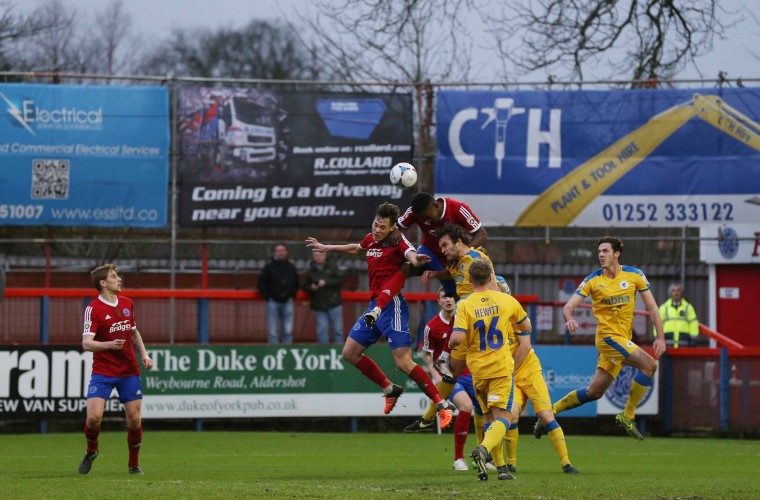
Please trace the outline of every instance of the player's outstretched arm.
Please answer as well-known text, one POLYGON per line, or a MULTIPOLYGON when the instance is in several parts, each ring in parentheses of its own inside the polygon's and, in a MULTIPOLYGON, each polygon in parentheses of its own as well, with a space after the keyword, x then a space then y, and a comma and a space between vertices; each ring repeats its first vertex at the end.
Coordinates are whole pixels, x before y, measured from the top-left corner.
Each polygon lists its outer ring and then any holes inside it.
POLYGON ((517 371, 522 364, 525 360, 530 352, 532 348, 530 334, 526 334, 522 335, 517 335, 518 347, 515 353, 514 360, 514 371, 517 371))
POLYGON ((420 276, 420 283, 425 284, 432 279, 444 280, 448 280, 452 279, 450 272, 446 269, 442 269, 437 271, 429 270, 424 271, 420 276))
POLYGON ((471 234, 470 247, 478 247, 485 246, 487 239, 487 232, 482 226, 475 231, 475 232, 471 234))
POLYGON ((666 344, 663 331, 662 322, 658 307, 651 290, 647 290, 639 292, 649 314, 657 334, 654 341, 653 346, 656 359, 666 352, 666 344))
POLYGON ((563 308, 563 316, 566 322, 564 327, 571 333, 575 333, 575 332, 579 326, 578 322, 574 319, 573 312, 576 307, 583 301, 583 296, 574 293, 572 297, 571 297, 563 308))
POLYGON ((133 342, 137 349, 140 354, 143 365, 146 369, 151 369, 154 365, 153 361, 150 357, 146 349, 140 334, 137 328, 133 328, 132 333, 133 342))
POLYGON ((423 254, 418 254, 415 250, 410 250, 405 254, 406 260, 416 267, 420 267, 430 262, 431 260, 430 256, 423 254))
POLYGON ((343 244, 339 245, 325 244, 319 242, 313 237, 306 238, 306 246, 317 252, 335 252, 351 254, 358 254, 362 249, 359 244, 343 244))

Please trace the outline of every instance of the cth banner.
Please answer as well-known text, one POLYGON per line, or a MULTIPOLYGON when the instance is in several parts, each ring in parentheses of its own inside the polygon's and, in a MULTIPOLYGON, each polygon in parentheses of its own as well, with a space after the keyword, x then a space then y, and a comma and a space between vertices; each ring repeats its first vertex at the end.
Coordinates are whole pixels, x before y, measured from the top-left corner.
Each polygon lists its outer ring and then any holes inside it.
POLYGON ((160 87, 119 87, 22 84, 0 84, 0 225, 23 225, 137 227, 164 227, 167 222, 169 127, 168 91, 160 87))
POLYGON ((184 87, 179 90, 179 126, 181 197, 180 218, 182 226, 258 226, 262 225, 363 227, 368 224, 367 214, 372 214, 380 203, 390 200, 404 209, 411 195, 390 185, 388 177, 390 168, 397 162, 412 160, 412 103, 410 94, 361 94, 310 92, 280 92, 259 89, 184 87))
POLYGON ((436 192, 468 202, 486 226, 682 226, 686 225, 752 223, 760 219, 760 89, 723 88, 694 90, 549 91, 486 92, 442 91, 437 96, 437 131, 436 192))

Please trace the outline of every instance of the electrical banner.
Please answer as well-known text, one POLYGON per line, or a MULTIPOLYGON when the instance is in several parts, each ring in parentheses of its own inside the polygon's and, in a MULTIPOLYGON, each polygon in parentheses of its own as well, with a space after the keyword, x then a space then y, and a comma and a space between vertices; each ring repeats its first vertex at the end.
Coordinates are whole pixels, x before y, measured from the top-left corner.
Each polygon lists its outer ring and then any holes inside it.
POLYGON ((48 225, 55 226, 154 227, 164 227, 167 222, 169 131, 168 90, 160 87, 123 87, 17 84, 0 84, 0 224, 24 226, 48 225))
MULTIPOLYGON (((548 387, 551 401, 556 402, 571 392, 589 385, 595 372, 598 359, 598 352, 595 346, 536 346, 535 351, 541 362, 545 381, 548 387)), ((590 402, 562 413, 562 417, 595 417, 600 415, 621 413, 625 407, 631 382, 637 370, 625 365, 601 399, 590 402)), ((659 386, 658 377, 654 378, 653 385, 647 391, 637 408, 636 415, 658 415, 658 402, 659 386)), ((528 414, 534 414, 530 404, 528 414)))
POLYGON ((405 210, 412 193, 390 185, 389 172, 394 163, 412 161, 412 103, 410 94, 361 94, 310 92, 283 92, 259 89, 184 87, 179 90, 178 140, 180 181, 180 222, 182 226, 301 226, 368 227, 378 205, 388 200, 405 210))
POLYGON ((576 226, 680 226, 714 224, 751 223, 760 219, 760 89, 737 88, 690 90, 552 91, 497 92, 439 91, 437 98, 437 131, 436 192, 468 203, 486 226, 536 226, 553 227, 576 226))

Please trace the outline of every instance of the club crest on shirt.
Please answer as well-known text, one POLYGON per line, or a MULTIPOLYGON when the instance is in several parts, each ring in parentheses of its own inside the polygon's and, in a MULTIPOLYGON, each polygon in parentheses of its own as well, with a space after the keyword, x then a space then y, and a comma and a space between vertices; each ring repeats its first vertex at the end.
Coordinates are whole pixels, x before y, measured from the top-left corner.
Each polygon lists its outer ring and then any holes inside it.
POLYGON ((130 312, 129 309, 125 308, 123 310, 123 314, 126 316, 130 316, 130 312))
POLYGON ((620 287, 625 290, 629 288, 629 283, 626 281, 621 281, 620 283, 620 287))

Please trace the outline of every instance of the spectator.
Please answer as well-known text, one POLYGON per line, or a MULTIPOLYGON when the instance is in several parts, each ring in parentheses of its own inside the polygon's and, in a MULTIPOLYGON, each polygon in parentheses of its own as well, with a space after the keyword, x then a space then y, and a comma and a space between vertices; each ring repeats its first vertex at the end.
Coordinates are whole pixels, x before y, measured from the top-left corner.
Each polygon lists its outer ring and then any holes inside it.
POLYGON ((262 296, 267 302, 266 309, 268 340, 270 344, 279 344, 278 327, 282 327, 282 344, 291 344, 294 313, 294 306, 293 301, 299 289, 299 281, 296 268, 288 258, 288 250, 285 244, 279 243, 273 247, 273 255, 271 260, 263 269, 258 282, 258 289, 262 296))
MULTIPOLYGON (((662 320, 665 339, 667 345, 674 348, 690 346, 696 346, 699 333, 699 323, 693 306, 683 298, 683 285, 679 283, 672 283, 669 288, 669 292, 670 298, 660 306, 659 311, 662 320)), ((656 330, 654 334, 656 337, 656 330)))
POLYGON ((343 344, 343 311, 341 293, 341 288, 345 277, 332 259, 328 259, 326 253, 313 251, 312 256, 313 258, 302 288, 310 295, 310 306, 316 318, 317 344, 329 344, 329 329, 332 329, 334 344, 343 344))

